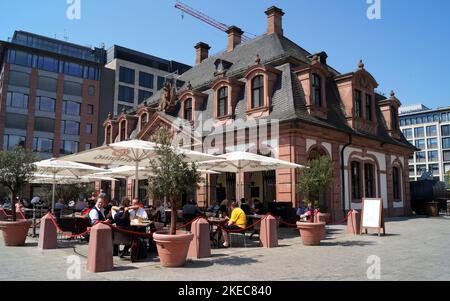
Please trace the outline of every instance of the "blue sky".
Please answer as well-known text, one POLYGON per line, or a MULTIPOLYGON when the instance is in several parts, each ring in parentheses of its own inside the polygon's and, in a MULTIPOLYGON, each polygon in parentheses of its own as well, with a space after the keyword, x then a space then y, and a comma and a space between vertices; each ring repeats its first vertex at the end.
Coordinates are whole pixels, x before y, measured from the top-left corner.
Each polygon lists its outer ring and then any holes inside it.
MULTIPOLYGON (((266 31, 265 9, 274 4, 285 11, 284 24, 285 36, 311 52, 326 51, 329 56, 328 63, 342 73, 356 70, 358 59, 363 59, 367 68, 380 84, 379 90, 387 94, 393 88, 403 104, 423 103, 431 107, 450 106, 450 98, 446 89, 450 82, 450 0, 413 1, 407 0, 381 0, 381 20, 368 20, 366 12, 369 5, 366 0, 231 0, 223 1, 201 0, 183 0, 183 2, 228 25, 237 25, 249 33, 260 35, 266 31)), ((103 42, 107 47, 117 44, 165 58, 193 65, 195 58, 194 45, 200 40, 212 45, 212 54, 226 49, 226 34, 187 15, 182 18, 182 13, 174 8, 175 0, 81 0, 81 20, 69 20, 66 16, 67 0, 15 0, 1 2, 0 9, 5 12, 0 19, 0 39, 7 40, 16 28, 62 39, 66 34, 71 42, 85 45, 98 46, 103 42)))

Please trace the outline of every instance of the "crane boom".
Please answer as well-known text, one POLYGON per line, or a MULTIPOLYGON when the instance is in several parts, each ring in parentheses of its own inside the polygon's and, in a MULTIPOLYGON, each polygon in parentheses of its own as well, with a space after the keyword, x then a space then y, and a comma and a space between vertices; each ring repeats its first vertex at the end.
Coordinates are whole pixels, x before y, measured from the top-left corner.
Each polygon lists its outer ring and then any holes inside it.
MULTIPOLYGON (((178 0, 177 0, 175 6, 178 9, 212 26, 224 32, 228 30, 229 26, 218 21, 197 10, 190 7, 178 0)), ((242 41, 244 42, 248 41, 252 38, 244 34, 242 37, 242 41)))

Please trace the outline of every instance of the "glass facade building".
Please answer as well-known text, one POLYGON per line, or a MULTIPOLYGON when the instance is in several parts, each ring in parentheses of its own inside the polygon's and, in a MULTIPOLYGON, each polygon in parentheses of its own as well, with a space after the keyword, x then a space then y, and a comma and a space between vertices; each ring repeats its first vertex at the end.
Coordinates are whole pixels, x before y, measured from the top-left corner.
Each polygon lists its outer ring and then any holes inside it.
POLYGON ((450 164, 450 107, 432 110, 422 105, 416 105, 414 106, 401 108, 399 122, 403 134, 408 141, 419 149, 409 161, 410 177, 411 181, 419 180, 424 172, 431 172, 436 180, 445 181, 449 180, 450 164))

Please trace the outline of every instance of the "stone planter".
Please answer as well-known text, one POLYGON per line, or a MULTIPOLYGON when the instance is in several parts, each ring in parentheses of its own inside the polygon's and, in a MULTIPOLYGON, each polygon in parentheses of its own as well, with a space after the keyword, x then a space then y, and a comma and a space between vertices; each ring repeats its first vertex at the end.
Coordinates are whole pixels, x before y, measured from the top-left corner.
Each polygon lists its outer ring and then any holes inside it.
POLYGON ((322 222, 314 223, 297 222, 297 228, 298 228, 304 245, 311 246, 315 246, 320 245, 321 240, 324 238, 325 228, 326 224, 322 222))
POLYGON ((5 246, 24 246, 29 229, 31 225, 31 221, 25 220, 20 220, 15 222, 11 221, 0 221, 0 228, 3 232, 3 235, 5 246))
POLYGON ((426 204, 426 211, 428 216, 431 217, 438 217, 439 215, 439 203, 435 202, 430 202, 426 204))
POLYGON ((170 235, 168 231, 162 232, 157 232, 152 236, 157 245, 157 248, 160 259, 161 265, 165 267, 182 267, 185 265, 190 244, 194 236, 192 233, 188 232, 181 231, 177 231, 177 235, 170 235))

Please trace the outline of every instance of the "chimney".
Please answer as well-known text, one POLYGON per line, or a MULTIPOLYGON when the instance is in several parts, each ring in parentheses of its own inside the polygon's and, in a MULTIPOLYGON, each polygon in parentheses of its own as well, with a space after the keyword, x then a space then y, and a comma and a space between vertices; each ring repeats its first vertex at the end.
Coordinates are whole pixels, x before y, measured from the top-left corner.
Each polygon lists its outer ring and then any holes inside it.
POLYGON ((233 51, 236 47, 236 46, 240 44, 242 39, 243 31, 239 28, 235 26, 230 26, 226 32, 228 35, 228 46, 227 51, 229 52, 233 51))
POLYGON ((269 35, 275 33, 281 35, 283 35, 282 17, 283 17, 284 13, 281 9, 275 6, 273 6, 268 9, 265 12, 268 18, 268 27, 267 34, 269 35))
POLYGON ((211 47, 207 44, 202 42, 200 42, 195 45, 196 53, 196 64, 200 64, 201 63, 206 59, 207 59, 209 55, 209 51, 211 47))

